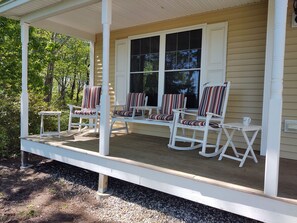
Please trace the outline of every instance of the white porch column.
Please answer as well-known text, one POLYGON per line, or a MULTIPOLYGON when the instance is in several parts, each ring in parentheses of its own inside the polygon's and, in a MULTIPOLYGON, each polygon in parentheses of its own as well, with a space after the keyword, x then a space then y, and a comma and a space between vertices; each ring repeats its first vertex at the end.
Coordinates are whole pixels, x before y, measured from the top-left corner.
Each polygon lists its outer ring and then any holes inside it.
MULTIPOLYGON (((28 50, 29 30, 29 25, 25 23, 21 22, 21 32, 22 52, 22 83, 21 104, 21 121, 20 125, 21 129, 21 137, 27 137, 28 135, 28 91, 27 87, 28 77, 28 50)), ((21 151, 21 167, 25 168, 28 164, 28 153, 23 151, 21 151)))
POLYGON ((89 84, 90 86, 94 86, 94 64, 95 66, 94 57, 95 49, 95 45, 94 41, 90 41, 90 65, 89 72, 90 70, 89 79, 89 84))
POLYGON ((99 153, 102 155, 109 155, 109 133, 110 123, 109 118, 110 108, 109 85, 109 57, 110 35, 111 16, 112 8, 112 0, 102 0, 102 14, 103 36, 103 56, 102 61, 103 65, 102 80, 102 93, 101 97, 100 124, 100 134, 99 153))
MULTIPOLYGON (((103 36, 103 55, 102 62, 103 66, 102 77, 102 89, 100 115, 100 133, 99 137, 100 141, 99 146, 99 153, 102 155, 109 155, 109 133, 110 123, 109 118, 110 108, 109 85, 109 57, 110 35, 111 16, 112 10, 112 0, 102 0, 102 14, 103 36)), ((99 174, 98 185, 98 193, 103 193, 107 191, 108 181, 108 176, 103 174, 99 174)))
POLYGON ((273 61, 273 50, 274 28, 274 13, 275 1, 268 1, 267 29, 266 44, 265 66, 264 85, 263 99, 262 118, 261 144, 260 151, 260 155, 264 156, 266 155, 267 147, 268 124, 268 122, 269 106, 271 94, 272 67, 273 61))
MULTIPOLYGON (((94 59, 95 45, 94 41, 90 41, 89 46, 90 50, 89 55, 90 59, 89 76, 89 84, 90 86, 94 86, 94 59)), ((89 119, 89 123, 92 124, 94 123, 94 120, 93 119, 89 119)))
POLYGON ((282 112, 282 102, 283 80, 284 60, 286 28, 287 8, 288 4, 288 0, 270 0, 268 4, 273 4, 274 1, 274 20, 273 43, 273 54, 271 86, 271 97, 269 103, 268 123, 267 142, 266 160, 265 171, 264 194, 272 196, 277 196, 278 188, 279 167, 280 147, 281 132, 282 112))

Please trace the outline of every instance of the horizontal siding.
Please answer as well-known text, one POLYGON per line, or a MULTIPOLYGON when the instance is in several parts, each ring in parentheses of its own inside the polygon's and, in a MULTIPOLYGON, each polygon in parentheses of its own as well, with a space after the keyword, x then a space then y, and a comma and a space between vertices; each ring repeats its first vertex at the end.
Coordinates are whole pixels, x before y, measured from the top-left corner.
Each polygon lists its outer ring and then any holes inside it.
MULTIPOLYGON (((228 21, 227 66, 226 70, 227 74, 227 80, 231 81, 230 95, 228 104, 226 122, 240 122, 243 116, 250 116, 252 119, 252 123, 261 125, 263 98, 263 94, 265 59, 266 29, 267 9, 267 0, 261 3, 255 4, 212 12, 188 16, 182 18, 165 21, 142 26, 131 27, 126 29, 119 30, 111 32, 110 55, 110 76, 112 104, 114 101, 114 96, 113 92, 115 77, 115 41, 130 36, 189 26, 207 23, 208 24, 228 21)), ((159 127, 148 125, 144 125, 130 124, 130 130, 138 133, 168 137, 170 132, 167 127, 159 127)), ((286 52, 287 61, 285 70, 292 76, 284 77, 295 80, 293 76, 296 62, 293 58, 296 54, 293 50, 286 52)), ((100 58, 102 54, 102 38, 98 34, 95 53, 100 58)), ((284 90, 285 93, 294 97, 296 94, 293 84, 285 83, 292 86, 284 90)), ((296 35, 290 33, 288 44, 293 47, 297 47, 295 44, 296 35)), ((240 147, 244 147, 243 139, 240 135, 236 135, 235 140, 240 147)), ((255 142, 255 148, 259 150, 260 144, 260 133, 255 142)), ((288 109, 283 112, 291 115, 293 110, 288 109)), ((100 79, 101 75, 96 75, 96 79, 100 79)), ((286 100, 293 100, 293 98, 289 98, 286 100)))
MULTIPOLYGON (((297 120, 297 28, 291 28, 292 14, 292 7, 289 7, 288 8, 287 24, 286 41, 285 59, 284 70, 284 80, 283 84, 284 88, 283 95, 283 129, 284 127, 284 120, 288 119, 291 120, 297 120)), ((281 155, 286 158, 293 159, 297 159, 297 133, 287 133, 282 130, 281 146, 282 152, 281 150, 281 155)), ((289 6, 293 4, 292 0, 289 1, 289 6)))

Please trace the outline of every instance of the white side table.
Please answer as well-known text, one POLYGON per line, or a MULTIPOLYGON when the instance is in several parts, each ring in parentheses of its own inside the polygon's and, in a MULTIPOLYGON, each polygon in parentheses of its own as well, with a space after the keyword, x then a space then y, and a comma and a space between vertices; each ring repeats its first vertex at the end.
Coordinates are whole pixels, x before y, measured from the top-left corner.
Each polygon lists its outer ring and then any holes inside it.
POLYGON ((256 137, 258 133, 261 129, 261 126, 253 125, 246 126, 241 123, 227 123, 222 125, 222 127, 226 135, 228 140, 227 141, 223 148, 222 152, 220 155, 219 160, 222 160, 223 157, 229 158, 237 161, 241 161, 239 167, 242 167, 247 157, 248 158, 252 158, 256 164, 258 161, 253 150, 252 146, 256 137), (235 131, 241 131, 247 144, 247 146, 246 150, 244 154, 238 152, 232 140, 232 139, 234 135, 235 131), (226 151, 229 145, 232 147, 235 157, 230 155, 225 154, 226 151), (253 132, 253 135, 251 139, 248 138, 247 133, 248 132, 253 132), (231 134, 229 134, 228 129, 231 130, 231 134), (248 154, 251 153, 251 156, 248 154))
POLYGON ((37 114, 41 115, 41 120, 40 133, 40 137, 45 136, 59 136, 60 138, 60 121, 61 111, 42 111, 37 114), (58 122, 58 127, 57 131, 49 132, 45 132, 44 129, 44 116, 57 116, 58 122))

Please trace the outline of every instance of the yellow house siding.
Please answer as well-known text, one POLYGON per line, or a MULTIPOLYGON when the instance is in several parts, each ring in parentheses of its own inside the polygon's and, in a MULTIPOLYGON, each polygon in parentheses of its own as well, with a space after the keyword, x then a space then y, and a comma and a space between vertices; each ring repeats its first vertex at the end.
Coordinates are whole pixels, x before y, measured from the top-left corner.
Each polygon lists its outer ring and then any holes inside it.
MULTIPOLYGON (((226 77, 231 83, 230 96, 227 111, 227 117, 226 122, 241 121, 243 116, 250 116, 255 124, 261 124, 263 96, 264 65, 265 59, 266 29, 267 7, 267 2, 266 1, 256 4, 252 4, 242 7, 238 7, 229 9, 194 15, 172 20, 165 21, 147 25, 134 27, 115 31, 111 33, 110 58, 110 78, 111 88, 114 88, 115 72, 114 62, 115 60, 115 41, 121 39, 127 38, 129 36, 138 35, 194 25, 215 23, 228 21, 227 65, 226 70, 226 77)), ((159 127, 148 125, 131 125, 131 130, 139 133, 169 137, 169 130, 167 127, 159 127)), ((96 53, 101 59, 102 51, 102 40, 101 35, 97 35, 96 53)), ((260 141, 258 137, 255 143, 255 148, 259 150, 260 141)), ((241 143, 243 137, 235 137, 235 140, 241 143)), ((101 78, 96 75, 96 79, 101 78)), ((239 145, 245 146, 243 143, 239 145)))
MULTIPOLYGON (((283 86, 284 84, 283 97, 283 129, 284 127, 284 120, 297 120, 297 28, 292 28, 291 24, 292 18, 292 6, 288 8, 287 24, 286 41, 285 59, 284 70, 284 79, 283 86)), ((281 156, 292 159, 297 159, 297 133, 289 133, 282 131, 281 146, 281 156)), ((292 0, 288 2, 290 6, 293 4, 292 0)))

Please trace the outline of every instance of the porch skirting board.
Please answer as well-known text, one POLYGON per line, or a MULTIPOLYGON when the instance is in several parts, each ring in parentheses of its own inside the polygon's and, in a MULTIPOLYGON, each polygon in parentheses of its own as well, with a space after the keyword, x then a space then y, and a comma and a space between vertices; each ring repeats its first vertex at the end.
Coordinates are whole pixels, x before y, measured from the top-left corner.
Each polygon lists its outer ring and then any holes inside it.
POLYGON ((137 162, 125 162, 125 159, 108 156, 103 156, 98 153, 64 146, 64 148, 50 145, 43 143, 34 142, 26 139, 21 139, 21 150, 75 166, 93 171, 102 174, 163 192, 186 199, 230 212, 251 218, 266 222, 297 222, 297 203, 292 203, 286 200, 264 196, 263 193, 254 191, 245 192, 231 187, 224 187, 215 182, 192 174, 179 174, 175 171, 144 164, 137 162))

